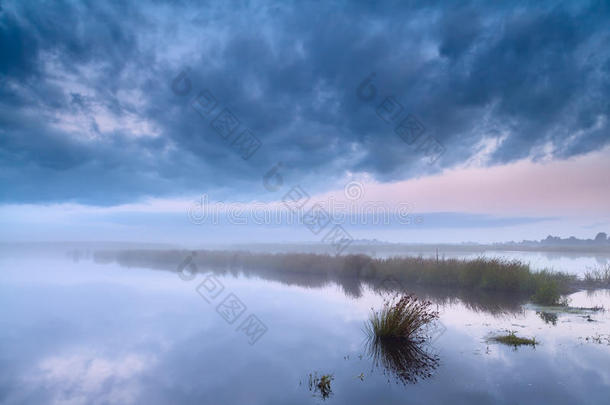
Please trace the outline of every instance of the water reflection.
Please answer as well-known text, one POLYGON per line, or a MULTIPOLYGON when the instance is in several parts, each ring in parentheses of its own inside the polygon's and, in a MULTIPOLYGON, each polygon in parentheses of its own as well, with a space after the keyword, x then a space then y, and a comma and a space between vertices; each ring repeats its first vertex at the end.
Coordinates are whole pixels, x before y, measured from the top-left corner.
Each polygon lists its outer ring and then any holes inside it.
MULTIPOLYGON (((355 277, 342 272, 320 271, 307 273, 294 271, 288 266, 280 268, 261 267, 257 268, 241 268, 230 266, 211 267, 199 264, 193 268, 195 272, 204 273, 210 272, 218 276, 247 277, 254 277, 265 280, 278 282, 290 286, 296 286, 314 289, 321 288, 334 284, 339 286, 346 296, 355 299, 362 297, 365 289, 370 289, 379 293, 393 293, 401 291, 412 293, 423 299, 431 301, 438 305, 443 306, 453 305, 461 302, 469 309, 476 312, 484 312, 499 316, 503 316, 522 312, 522 305, 529 300, 527 295, 494 291, 476 291, 458 288, 411 284, 381 283, 377 280, 369 279, 365 277, 355 277)), ((116 252, 108 251, 96 253, 93 257, 94 261, 101 264, 114 262, 126 267, 137 267, 175 272, 178 265, 183 262, 185 257, 190 252, 177 251, 151 252, 116 252)))
POLYGON ((376 338, 372 337, 367 339, 366 346, 367 355, 372 359, 374 367, 381 368, 384 375, 388 377, 388 381, 394 380, 396 383, 409 384, 413 384, 423 379, 431 377, 434 370, 439 366, 439 356, 430 352, 430 349, 426 343, 418 343, 410 342, 404 339, 388 338, 376 338))
MULTIPOLYGON (((307 390, 308 372, 332 373, 331 393, 324 403, 362 405, 420 403, 561 405, 606 403, 610 386, 609 312, 595 311, 593 323, 582 317, 583 313, 559 312, 556 326, 546 323, 536 312, 550 310, 531 306, 504 316, 471 305, 483 303, 488 310, 487 298, 462 296, 458 293, 418 289, 416 295, 442 299, 441 319, 447 330, 424 352, 433 359, 438 352, 438 363, 433 361, 426 375, 426 360, 401 346, 385 345, 371 349, 370 358, 362 340, 362 327, 370 307, 380 305, 381 298, 373 285, 359 280, 360 298, 347 297, 327 278, 266 272, 235 278, 227 271, 221 281, 269 325, 269 332, 253 347, 207 303, 193 289, 203 276, 188 284, 171 272, 181 260, 158 267, 169 271, 130 269, 125 265, 97 265, 87 260, 43 259, 30 255, 19 260, 0 256, 0 403, 13 404, 202 404, 314 404, 322 401, 307 390), (483 337, 508 329, 541 342, 536 348, 513 352, 510 347, 486 344, 483 337), (294 288, 318 284, 323 288, 294 288)), ((610 307, 610 290, 571 294, 573 308, 610 307)))
POLYGON ((556 326, 558 317, 556 313, 547 312, 543 311, 536 312, 536 313, 546 324, 550 324, 554 326, 556 326))
POLYGON ((469 290, 465 289, 435 286, 411 284, 404 284, 398 285, 393 283, 387 284, 380 284, 369 281, 361 282, 366 285, 378 294, 394 293, 400 291, 407 291, 422 299, 434 302, 436 304, 444 307, 458 304, 460 303, 464 305, 470 310, 476 312, 484 312, 499 316, 514 314, 522 312, 522 305, 528 301, 527 295, 509 293, 498 291, 469 290))

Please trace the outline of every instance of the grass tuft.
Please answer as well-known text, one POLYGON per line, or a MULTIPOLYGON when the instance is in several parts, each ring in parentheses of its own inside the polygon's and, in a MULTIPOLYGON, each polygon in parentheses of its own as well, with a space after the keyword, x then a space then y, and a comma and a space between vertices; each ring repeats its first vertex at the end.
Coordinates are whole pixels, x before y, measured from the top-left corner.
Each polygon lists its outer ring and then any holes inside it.
POLYGON ((517 336, 515 331, 508 331, 508 334, 491 337, 490 340, 503 344, 515 347, 516 348, 519 346, 531 346, 535 347, 538 342, 533 338, 526 338, 517 336))
POLYGON ((396 339, 405 339, 411 342, 419 342, 424 340, 425 327, 439 317, 438 311, 431 309, 432 303, 429 301, 423 301, 410 294, 399 296, 397 295, 392 298, 385 300, 382 308, 378 311, 373 310, 366 325, 366 331, 369 336, 381 339, 391 338, 396 339))

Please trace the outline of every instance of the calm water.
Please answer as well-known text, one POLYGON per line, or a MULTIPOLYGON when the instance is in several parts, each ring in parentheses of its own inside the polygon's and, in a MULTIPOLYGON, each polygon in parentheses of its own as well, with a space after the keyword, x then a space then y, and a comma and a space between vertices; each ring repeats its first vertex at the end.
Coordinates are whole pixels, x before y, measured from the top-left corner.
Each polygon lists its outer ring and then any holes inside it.
MULTIPOLYGON (((0 403, 5 404, 386 404, 543 404, 606 404, 610 393, 610 345, 603 339, 600 344, 584 339, 589 336, 610 334, 610 313, 593 313, 591 322, 582 314, 559 314, 555 322, 544 321, 532 307, 515 305, 498 308, 483 301, 432 294, 440 305, 441 323, 425 352, 437 360, 414 383, 403 384, 391 370, 375 366, 368 354, 362 326, 372 306, 378 306, 383 298, 366 286, 352 290, 336 285, 319 285, 313 280, 267 280, 253 276, 216 275, 212 282, 225 286, 209 304, 195 289, 207 277, 202 274, 186 282, 170 271, 121 267, 117 263, 97 264, 91 261, 74 261, 63 256, 2 257, 0 261, 0 403), (515 349, 486 342, 486 336, 507 329, 540 340, 539 346, 515 349), (241 316, 230 325, 215 309, 231 293, 246 307, 241 316), (308 387, 309 374, 333 374, 332 393, 326 400, 308 387), (268 329, 252 346, 246 332, 238 330, 243 320, 253 313, 268 329)), ((610 306, 610 291, 591 292, 572 295, 572 306, 610 306)))

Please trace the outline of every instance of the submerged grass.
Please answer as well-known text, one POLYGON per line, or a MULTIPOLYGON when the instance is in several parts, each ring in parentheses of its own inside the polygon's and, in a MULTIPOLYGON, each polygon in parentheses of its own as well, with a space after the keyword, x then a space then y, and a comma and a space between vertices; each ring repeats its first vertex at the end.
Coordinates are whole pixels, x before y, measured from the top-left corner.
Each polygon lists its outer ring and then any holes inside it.
POLYGON ((310 391, 318 395, 323 399, 326 399, 333 394, 332 393, 331 383, 334 379, 333 374, 325 374, 319 377, 318 377, 317 373, 311 374, 310 372, 308 385, 310 391))
POLYGON ((531 346, 535 347, 538 342, 533 338, 526 338, 517 336, 515 331, 508 331, 508 333, 504 335, 494 336, 489 339, 489 340, 497 342, 503 344, 515 347, 516 348, 520 346, 531 346))

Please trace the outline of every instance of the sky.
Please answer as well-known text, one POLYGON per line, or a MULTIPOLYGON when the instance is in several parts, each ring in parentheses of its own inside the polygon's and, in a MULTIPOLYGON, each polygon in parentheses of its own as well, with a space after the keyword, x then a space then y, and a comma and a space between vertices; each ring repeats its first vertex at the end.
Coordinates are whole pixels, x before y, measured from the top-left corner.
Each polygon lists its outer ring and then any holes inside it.
POLYGON ((318 2, 250 1, 134 1, 1 1, 0 6, 0 240, 122 240, 191 243, 266 241, 316 241, 324 238, 297 219, 317 204, 354 238, 374 238, 399 242, 482 242, 546 238, 548 234, 589 238, 601 231, 610 231, 610 125, 610 3, 603 1, 462 1, 322 1, 318 2), (296 194, 307 199, 297 214, 290 210, 296 194), (389 220, 374 220, 379 212, 387 213, 389 220))

